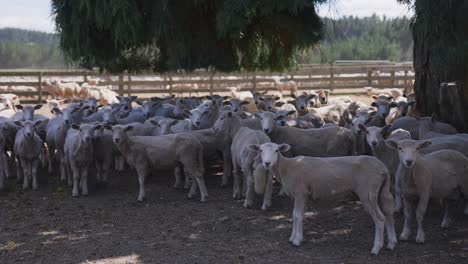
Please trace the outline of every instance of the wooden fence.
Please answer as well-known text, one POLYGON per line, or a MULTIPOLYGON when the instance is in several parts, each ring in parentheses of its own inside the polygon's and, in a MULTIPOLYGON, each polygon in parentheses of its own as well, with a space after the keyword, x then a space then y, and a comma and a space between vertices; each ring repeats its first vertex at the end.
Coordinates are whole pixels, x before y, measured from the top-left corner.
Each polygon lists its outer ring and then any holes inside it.
POLYGON ((112 85, 112 89, 121 95, 130 94, 145 98, 156 95, 177 94, 175 95, 227 93, 227 87, 232 86, 240 87, 244 90, 271 91, 276 90, 273 76, 281 76, 281 80, 295 80, 299 90, 312 90, 326 89, 336 94, 350 93, 355 94, 364 93, 364 87, 383 88, 400 88, 408 91, 412 89, 414 78, 413 66, 409 63, 401 63, 399 64, 355 64, 333 65, 300 65, 296 71, 285 73, 270 73, 266 72, 244 73, 222 73, 206 71, 197 71, 187 74, 180 72, 161 75, 147 74, 132 75, 125 73, 118 75, 103 75, 96 71, 32 70, 28 71, 8 70, 0 70, 0 93, 11 92, 23 97, 27 97, 31 100, 42 102, 47 93, 43 89, 43 81, 51 79, 61 79, 65 81, 73 81, 80 84, 88 81, 88 78, 101 78, 100 85, 112 85))

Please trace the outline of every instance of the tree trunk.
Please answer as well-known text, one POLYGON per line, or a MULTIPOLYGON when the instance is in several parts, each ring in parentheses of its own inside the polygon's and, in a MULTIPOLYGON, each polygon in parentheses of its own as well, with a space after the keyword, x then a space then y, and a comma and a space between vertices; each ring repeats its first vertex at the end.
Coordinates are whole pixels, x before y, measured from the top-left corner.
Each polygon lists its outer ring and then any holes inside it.
POLYGON ((415 5, 416 17, 412 26, 414 45, 414 57, 415 79, 414 89, 417 102, 417 108, 422 115, 430 115, 434 114, 442 120, 450 123, 461 131, 468 132, 468 17, 466 13, 468 6, 467 1, 463 0, 444 1, 440 0, 416 0, 415 5))

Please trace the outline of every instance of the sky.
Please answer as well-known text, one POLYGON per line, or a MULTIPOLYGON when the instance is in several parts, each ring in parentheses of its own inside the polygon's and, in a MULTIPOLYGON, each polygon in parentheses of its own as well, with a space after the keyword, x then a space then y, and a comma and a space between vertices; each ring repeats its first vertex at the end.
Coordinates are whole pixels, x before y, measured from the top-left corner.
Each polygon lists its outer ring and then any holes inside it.
MULTIPOLYGON (((0 28, 9 27, 14 27, 26 29, 50 32, 55 32, 54 24, 50 15, 50 0, 0 0, 0 28)), ((332 0, 332 4, 326 4, 319 7, 319 12, 320 16, 335 18, 352 15, 361 17, 376 14, 382 16, 392 17, 411 16, 412 14, 405 5, 398 5, 396 0, 332 0)))

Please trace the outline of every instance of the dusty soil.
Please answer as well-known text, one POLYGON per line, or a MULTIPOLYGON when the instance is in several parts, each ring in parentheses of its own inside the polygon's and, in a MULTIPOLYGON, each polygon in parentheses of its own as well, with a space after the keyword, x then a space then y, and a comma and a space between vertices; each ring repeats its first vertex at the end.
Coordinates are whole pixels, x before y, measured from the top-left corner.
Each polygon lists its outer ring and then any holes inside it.
MULTIPOLYGON (((148 199, 142 203, 136 202, 138 184, 134 172, 113 173, 109 185, 103 189, 91 188, 89 197, 72 198, 70 189, 60 184, 56 176, 47 176, 44 170, 41 174, 39 191, 23 190, 9 179, 7 191, 0 195, 0 263, 224 263, 468 263, 468 218, 462 215, 462 206, 457 210, 452 227, 447 230, 440 229, 441 211, 437 204, 431 204, 425 223, 427 240, 425 245, 415 244, 413 235, 412 241, 399 243, 395 251, 382 250, 379 256, 369 256, 373 238, 373 223, 358 203, 349 198, 333 202, 325 201, 309 203, 304 228, 306 242, 297 249, 288 243, 291 228, 292 200, 274 195, 272 210, 264 212, 259 209, 261 204, 259 199, 254 209, 244 209, 241 201, 232 200, 230 188, 219 188, 220 178, 218 170, 211 169, 206 173, 207 185, 210 196, 209 202, 205 204, 186 198, 186 191, 172 189, 173 179, 170 173, 154 175, 148 179, 147 190, 148 199)), ((397 231, 402 229, 402 216, 397 214, 397 231)), ((89 186, 95 186, 92 179, 89 186)))

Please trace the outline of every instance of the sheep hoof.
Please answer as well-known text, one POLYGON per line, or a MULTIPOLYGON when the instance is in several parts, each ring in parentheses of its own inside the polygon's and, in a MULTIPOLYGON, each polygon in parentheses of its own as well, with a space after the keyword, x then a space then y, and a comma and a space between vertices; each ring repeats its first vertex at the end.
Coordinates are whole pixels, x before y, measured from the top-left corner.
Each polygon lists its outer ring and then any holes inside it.
POLYGON ((403 241, 407 241, 409 236, 409 233, 405 232, 404 232, 400 234, 399 240, 403 241))
POLYGON ((301 245, 301 241, 299 240, 294 240, 292 243, 293 246, 295 247, 299 247, 301 245))
POLYGON ((450 225, 450 221, 448 220, 443 220, 443 222, 441 224, 441 228, 445 229, 449 227, 450 225))
POLYGON ((204 197, 200 199, 200 202, 203 203, 207 203, 207 199, 208 198, 204 197))
POLYGON ((425 237, 424 233, 418 233, 416 237, 416 243, 420 243, 421 244, 425 242, 425 237))
POLYGON ((245 207, 243 208, 248 208, 248 209, 252 207, 250 202, 245 201, 243 206, 245 207))
POLYGON ((79 196, 79 194, 75 193, 73 193, 72 196, 74 198, 78 198, 79 196))
POLYGON ((391 250, 392 251, 393 251, 397 242, 395 241, 391 242, 388 242, 387 247, 387 249, 391 250))

